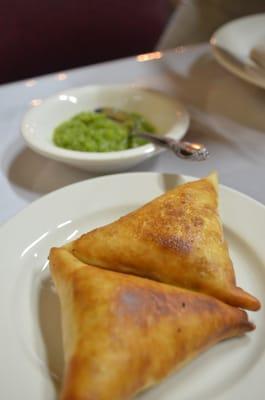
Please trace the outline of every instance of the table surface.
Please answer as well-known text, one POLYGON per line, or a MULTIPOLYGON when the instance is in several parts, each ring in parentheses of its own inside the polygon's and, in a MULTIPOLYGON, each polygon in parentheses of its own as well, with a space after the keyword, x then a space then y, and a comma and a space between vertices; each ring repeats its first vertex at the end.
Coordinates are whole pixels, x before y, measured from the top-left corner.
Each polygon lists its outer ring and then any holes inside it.
POLYGON ((27 148, 20 135, 20 125, 24 112, 37 101, 67 88, 91 84, 105 84, 134 83, 158 89, 177 97, 185 104, 191 114, 191 126, 186 136, 187 140, 203 142, 209 149, 211 156, 206 162, 197 163, 177 159, 171 152, 166 152, 135 167, 131 171, 154 171, 175 173, 196 176, 204 176, 214 169, 219 172, 220 182, 244 193, 263 203, 265 202, 265 90, 261 89, 243 81, 232 75, 216 63, 208 45, 200 45, 166 51, 162 54, 158 52, 81 68, 0 86, 0 222, 4 222, 34 200, 52 191, 72 183, 91 178, 89 173, 62 164, 45 158, 27 148))

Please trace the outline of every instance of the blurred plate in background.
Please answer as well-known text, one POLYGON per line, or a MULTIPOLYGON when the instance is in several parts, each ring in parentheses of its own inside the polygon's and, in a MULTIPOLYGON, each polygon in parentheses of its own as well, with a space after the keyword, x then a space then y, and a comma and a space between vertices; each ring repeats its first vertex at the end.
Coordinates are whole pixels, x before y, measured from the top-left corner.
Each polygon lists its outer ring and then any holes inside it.
POLYGON ((260 87, 265 88, 265 69, 255 63, 251 57, 251 53, 256 46, 259 46, 265 43, 265 14, 259 14, 245 17, 230 22, 219 28, 213 35, 210 41, 215 58, 219 63, 231 72, 241 78, 260 87))

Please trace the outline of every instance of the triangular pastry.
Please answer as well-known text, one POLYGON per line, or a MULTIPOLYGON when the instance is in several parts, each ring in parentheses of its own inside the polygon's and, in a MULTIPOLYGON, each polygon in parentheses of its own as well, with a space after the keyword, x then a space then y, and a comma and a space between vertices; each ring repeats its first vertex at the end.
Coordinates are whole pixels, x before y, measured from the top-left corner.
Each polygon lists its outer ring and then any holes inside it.
POLYGON ((233 266, 223 234, 223 229, 218 213, 218 187, 217 176, 214 172, 209 177, 181 185, 167 192, 144 206, 112 223, 87 233, 71 244, 71 250, 76 257, 86 263, 104 268, 141 276, 174 285, 184 287, 211 295, 231 305, 253 310, 257 310, 261 305, 257 299, 236 286, 233 266))
POLYGON ((61 400, 129 400, 138 392, 155 384, 172 372, 180 368, 200 353, 221 340, 240 335, 255 328, 248 320, 247 314, 242 310, 232 307, 209 296, 142 278, 105 270, 82 263, 66 250, 53 248, 50 254, 51 273, 60 298, 63 326, 63 333, 66 367, 61 400))

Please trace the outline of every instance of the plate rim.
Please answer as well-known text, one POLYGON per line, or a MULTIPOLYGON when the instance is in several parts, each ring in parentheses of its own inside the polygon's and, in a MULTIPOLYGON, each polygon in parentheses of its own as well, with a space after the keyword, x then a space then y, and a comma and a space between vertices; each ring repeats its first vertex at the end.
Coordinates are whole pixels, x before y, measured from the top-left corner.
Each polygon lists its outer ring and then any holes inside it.
MULTIPOLYGON (((57 189, 46 194, 37 199, 33 200, 30 204, 26 205, 23 209, 19 211, 10 218, 2 223, 0 226, 0 235, 4 228, 6 228, 9 224, 14 223, 14 220, 19 217, 24 213, 29 212, 31 207, 35 207, 40 205, 46 201, 46 199, 51 198, 57 195, 57 193, 69 190, 80 185, 81 186, 97 180, 107 180, 115 178, 121 176, 146 175, 160 176, 167 175, 183 178, 183 179, 193 181, 191 180, 201 179, 205 176, 200 177, 183 174, 177 174, 164 172, 142 171, 137 172, 125 172, 115 173, 107 175, 103 175, 90 178, 81 181, 75 182, 57 189)), ((261 208, 265 212, 265 205, 261 203, 261 202, 246 194, 245 193, 226 185, 219 183, 219 193, 220 189, 232 192, 237 195, 243 198, 261 208)))

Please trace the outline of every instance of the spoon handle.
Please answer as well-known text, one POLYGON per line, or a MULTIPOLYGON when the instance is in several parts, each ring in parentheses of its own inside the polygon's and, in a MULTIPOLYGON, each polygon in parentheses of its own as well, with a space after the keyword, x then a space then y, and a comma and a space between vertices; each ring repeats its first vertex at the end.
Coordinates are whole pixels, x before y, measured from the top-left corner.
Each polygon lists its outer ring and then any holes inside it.
POLYGON ((196 143, 192 143, 184 141, 178 141, 174 139, 166 137, 160 137, 153 135, 149 133, 136 131, 134 130, 132 134, 146 139, 155 144, 159 146, 165 147, 173 151, 175 155, 183 159, 186 159, 194 161, 202 161, 207 159, 209 155, 208 151, 204 145, 196 143))

